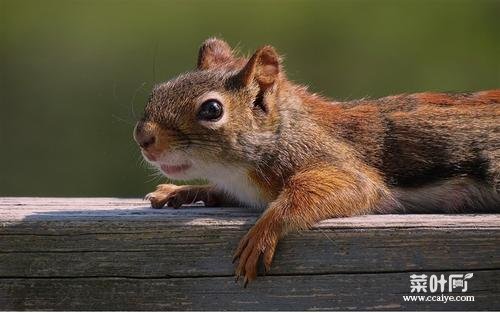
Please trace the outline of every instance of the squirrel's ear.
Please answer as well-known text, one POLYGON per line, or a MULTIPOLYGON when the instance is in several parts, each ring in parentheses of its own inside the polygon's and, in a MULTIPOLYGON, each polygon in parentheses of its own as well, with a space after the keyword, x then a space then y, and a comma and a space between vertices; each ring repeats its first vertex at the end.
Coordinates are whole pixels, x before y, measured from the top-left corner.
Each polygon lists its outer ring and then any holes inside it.
POLYGON ((234 57, 231 49, 229 45, 224 41, 216 38, 211 38, 204 41, 199 50, 198 60, 197 65, 197 69, 204 70, 216 67, 219 65, 232 61, 234 57))
POLYGON ((272 85, 277 79, 280 72, 280 57, 272 46, 264 46, 255 52, 243 69, 242 74, 243 83, 245 86, 251 83, 255 80, 261 88, 266 89, 272 85))

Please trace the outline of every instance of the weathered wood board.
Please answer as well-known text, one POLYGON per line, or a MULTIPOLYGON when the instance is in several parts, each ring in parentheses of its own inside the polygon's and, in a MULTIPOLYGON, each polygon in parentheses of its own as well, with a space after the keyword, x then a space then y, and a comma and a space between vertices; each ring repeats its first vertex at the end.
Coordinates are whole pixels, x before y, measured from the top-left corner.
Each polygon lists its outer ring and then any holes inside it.
POLYGON ((323 221, 311 230, 289 236, 280 243, 271 272, 264 277, 260 277, 245 289, 234 282, 231 255, 240 238, 253 224, 260 213, 249 209, 192 207, 179 209, 153 210, 142 200, 103 198, 0 198, 0 310, 371 310, 406 310, 500 310, 500 215, 374 215, 323 221), (474 296, 474 302, 404 302, 403 295, 435 296, 442 293, 410 293, 410 274, 447 275, 473 273, 466 292, 443 292, 449 296, 474 296))

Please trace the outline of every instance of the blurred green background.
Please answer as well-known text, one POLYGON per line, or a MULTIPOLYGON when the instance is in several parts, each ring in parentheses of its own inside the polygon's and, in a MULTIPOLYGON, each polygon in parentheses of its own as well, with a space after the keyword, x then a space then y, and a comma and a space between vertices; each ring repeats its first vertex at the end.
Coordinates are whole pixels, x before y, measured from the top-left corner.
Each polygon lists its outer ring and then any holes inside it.
POLYGON ((264 44, 273 44, 285 57, 285 67, 293 80, 310 86, 312 90, 339 100, 430 90, 439 91, 470 91, 500 87, 500 1, 471 0, 467 1, 149 1, 50 1, 0 0, 0 195, 87 196, 142 196, 160 181, 140 161, 140 155, 131 137, 134 121, 140 116, 152 84, 165 80, 194 67, 198 45, 209 36, 220 36, 246 53, 264 44))

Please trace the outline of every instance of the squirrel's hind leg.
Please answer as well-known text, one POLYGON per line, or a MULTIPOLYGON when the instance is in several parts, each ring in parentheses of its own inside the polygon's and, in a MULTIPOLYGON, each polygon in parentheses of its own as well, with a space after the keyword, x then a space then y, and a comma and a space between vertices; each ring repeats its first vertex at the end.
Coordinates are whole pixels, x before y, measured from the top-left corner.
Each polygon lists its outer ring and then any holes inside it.
POLYGON ((396 188, 391 191, 399 205, 397 206, 388 206, 379 210, 380 213, 390 213, 394 214, 403 213, 500 213, 500 194, 497 187, 468 177, 456 177, 418 188, 396 188))

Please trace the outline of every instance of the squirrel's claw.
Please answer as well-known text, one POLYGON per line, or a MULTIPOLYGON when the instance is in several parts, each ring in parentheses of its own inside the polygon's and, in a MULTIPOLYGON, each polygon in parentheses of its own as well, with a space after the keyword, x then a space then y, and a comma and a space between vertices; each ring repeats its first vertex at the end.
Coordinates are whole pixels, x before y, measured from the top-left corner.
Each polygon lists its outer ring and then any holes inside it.
POLYGON ((233 256, 232 262, 235 263, 236 260, 239 259, 245 247, 247 246, 248 242, 248 232, 240 241, 236 250, 233 256))
POLYGON ((152 208, 159 209, 163 208, 167 202, 167 199, 164 197, 159 197, 156 192, 150 192, 152 193, 148 193, 144 198, 144 200, 149 201, 150 201, 151 205, 152 208))
POLYGON ((271 265, 274 255, 276 247, 276 245, 269 245, 264 252, 263 255, 262 261, 264 265, 266 275, 270 270, 271 268, 271 265))
POLYGON ((240 277, 243 276, 243 287, 246 287, 252 281, 256 279, 259 260, 262 254, 263 258, 262 258, 266 272, 270 270, 272 260, 277 243, 277 237, 271 235, 267 232, 262 233, 255 229, 257 228, 252 228, 241 240, 233 257, 233 264, 237 259, 238 261, 235 272, 236 276, 236 282, 238 282, 240 277))
POLYGON ((151 202, 151 206, 156 209, 162 208, 168 204, 175 208, 179 208, 183 203, 184 205, 185 200, 179 191, 181 187, 169 184, 162 184, 157 186, 156 190, 152 192, 147 194, 143 199, 151 202))

